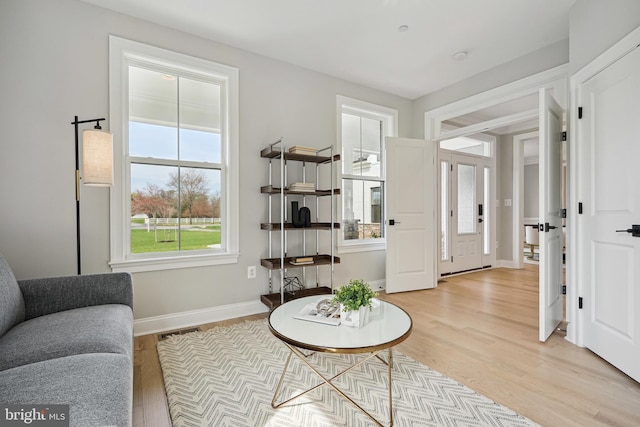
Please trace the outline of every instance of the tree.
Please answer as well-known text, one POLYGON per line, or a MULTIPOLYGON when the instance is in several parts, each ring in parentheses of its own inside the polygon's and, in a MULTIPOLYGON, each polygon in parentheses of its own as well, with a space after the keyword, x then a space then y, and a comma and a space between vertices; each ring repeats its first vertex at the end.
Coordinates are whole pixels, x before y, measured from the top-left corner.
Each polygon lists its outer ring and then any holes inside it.
POLYGON ((131 212, 132 216, 138 214, 146 214, 151 218, 162 217, 167 218, 173 216, 175 211, 174 207, 174 195, 172 190, 167 190, 153 184, 147 183, 145 190, 135 192, 131 194, 131 212))
POLYGON ((221 216, 221 211, 220 213, 221 205, 221 197, 220 193, 216 193, 210 197, 210 203, 212 208, 212 212, 213 218, 220 218, 221 216))
POLYGON ((169 175, 170 180, 167 186, 180 195, 180 213, 187 212, 190 224, 194 215, 194 209, 197 205, 198 200, 202 199, 207 200, 207 187, 208 181, 204 173, 196 169, 183 168, 178 172, 169 175))

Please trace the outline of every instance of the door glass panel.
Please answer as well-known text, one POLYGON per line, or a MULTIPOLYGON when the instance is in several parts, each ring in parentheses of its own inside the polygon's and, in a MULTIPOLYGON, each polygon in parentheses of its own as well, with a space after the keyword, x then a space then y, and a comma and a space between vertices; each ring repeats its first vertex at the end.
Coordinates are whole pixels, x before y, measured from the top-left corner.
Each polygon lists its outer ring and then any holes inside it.
POLYGON ((475 233, 477 220, 476 215, 476 167, 472 165, 459 164, 457 168, 457 184, 458 196, 457 200, 458 222, 458 234, 466 234, 475 233))
POLYGON ((449 237, 448 233, 449 225, 449 214, 450 208, 448 203, 449 185, 448 179, 449 175, 448 173, 449 169, 449 162, 445 161, 441 161, 441 198, 440 202, 441 206, 441 260, 449 260, 449 237))
POLYGON ((491 209, 491 197, 490 190, 491 186, 490 177, 490 167, 484 167, 484 195, 483 199, 484 203, 483 216, 484 221, 483 224, 483 254, 488 256, 491 252, 490 238, 491 209))

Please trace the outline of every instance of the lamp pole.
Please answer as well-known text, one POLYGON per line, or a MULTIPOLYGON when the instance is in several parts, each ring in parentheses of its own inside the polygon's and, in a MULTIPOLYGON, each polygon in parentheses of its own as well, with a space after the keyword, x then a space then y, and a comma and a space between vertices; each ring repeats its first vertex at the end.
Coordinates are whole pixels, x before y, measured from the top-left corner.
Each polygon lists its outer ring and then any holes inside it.
POLYGON ((75 181, 76 203, 76 232, 77 254, 77 274, 81 275, 81 250, 80 227, 80 182, 79 151, 79 124, 97 122, 93 129, 101 129, 100 122, 105 120, 105 118, 78 121, 78 116, 74 116, 74 121, 70 124, 74 125, 75 131, 75 181))

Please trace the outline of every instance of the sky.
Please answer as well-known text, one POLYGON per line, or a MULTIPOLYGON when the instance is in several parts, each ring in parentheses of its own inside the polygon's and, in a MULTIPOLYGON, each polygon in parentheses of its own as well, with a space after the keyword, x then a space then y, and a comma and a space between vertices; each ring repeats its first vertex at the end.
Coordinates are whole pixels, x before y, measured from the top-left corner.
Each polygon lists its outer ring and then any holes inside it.
MULTIPOLYGON (((129 127, 129 150, 130 156, 149 157, 160 159, 194 161, 198 162, 221 163, 221 147, 220 134, 218 133, 187 129, 179 129, 171 127, 131 121, 129 127)), ((166 188, 169 181, 169 175, 177 171, 177 167, 162 166, 143 164, 131 164, 131 192, 145 189, 148 183, 156 185, 162 188, 166 188)), ((217 170, 199 169, 208 177, 210 194, 221 193, 221 173, 217 170)))

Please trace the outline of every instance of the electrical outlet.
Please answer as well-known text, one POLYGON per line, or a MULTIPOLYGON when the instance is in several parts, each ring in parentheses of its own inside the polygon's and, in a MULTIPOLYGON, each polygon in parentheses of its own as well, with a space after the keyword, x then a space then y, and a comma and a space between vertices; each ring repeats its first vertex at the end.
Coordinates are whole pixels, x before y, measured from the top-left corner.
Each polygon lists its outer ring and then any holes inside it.
POLYGON ((256 278, 256 266, 249 266, 247 270, 247 275, 248 279, 252 279, 256 278))
POLYGON ((511 207, 512 205, 512 200, 510 199, 505 199, 504 202, 504 206, 507 207, 511 207))

